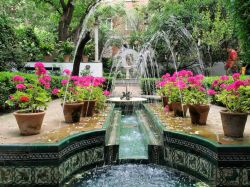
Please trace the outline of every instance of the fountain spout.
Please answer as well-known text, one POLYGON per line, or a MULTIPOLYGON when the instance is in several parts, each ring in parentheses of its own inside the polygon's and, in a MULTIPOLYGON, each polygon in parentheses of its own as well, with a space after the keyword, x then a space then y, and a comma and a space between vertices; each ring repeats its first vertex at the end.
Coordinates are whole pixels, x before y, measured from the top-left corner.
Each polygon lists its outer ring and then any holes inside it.
POLYGON ((120 98, 121 100, 125 98, 126 100, 130 100, 131 98, 132 93, 130 92, 128 92, 127 85, 126 86, 126 91, 124 92, 122 92, 122 96, 120 98))
POLYGON ((131 94, 133 93, 129 92, 125 91, 127 92, 122 92, 122 96, 120 98, 121 100, 125 98, 126 100, 130 100, 131 98, 131 94))

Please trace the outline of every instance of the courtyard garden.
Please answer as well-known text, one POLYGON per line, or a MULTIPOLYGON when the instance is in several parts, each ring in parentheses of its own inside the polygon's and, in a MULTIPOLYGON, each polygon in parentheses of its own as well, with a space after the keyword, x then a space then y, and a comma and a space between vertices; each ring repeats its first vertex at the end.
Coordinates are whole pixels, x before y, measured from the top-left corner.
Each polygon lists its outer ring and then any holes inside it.
POLYGON ((0 186, 139 186, 226 186, 250 186, 250 33, 250 1, 237 0, 233 1, 213 0, 198 1, 194 0, 119 1, 65 0, 9 0, 1 2, 0 13, 0 186))

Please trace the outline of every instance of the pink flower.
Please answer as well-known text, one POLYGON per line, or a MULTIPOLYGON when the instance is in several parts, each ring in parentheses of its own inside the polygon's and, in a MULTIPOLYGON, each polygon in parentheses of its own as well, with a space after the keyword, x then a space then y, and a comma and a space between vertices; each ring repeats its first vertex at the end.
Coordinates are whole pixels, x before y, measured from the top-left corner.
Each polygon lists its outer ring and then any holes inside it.
POLYGON ((110 94, 111 93, 107 90, 104 90, 103 93, 105 96, 109 96, 110 94))
POLYGON ((166 113, 169 112, 169 106, 167 104, 164 108, 164 110, 166 113))
POLYGON ((224 75, 220 77, 220 80, 225 81, 225 80, 229 80, 229 77, 226 75, 224 75))
POLYGON ((15 82, 24 82, 24 78, 21 76, 17 75, 15 76, 11 79, 15 82))
POLYGON ((64 73, 67 75, 71 75, 71 71, 68 69, 64 69, 63 72, 64 73))
POLYGON ((16 87, 18 89, 26 89, 26 86, 23 84, 17 84, 16 87))
POLYGON ((47 83, 44 85, 45 89, 49 89, 50 88, 50 84, 48 83, 47 83))
POLYGON ((244 86, 245 82, 242 80, 237 80, 234 82, 236 90, 241 86, 244 86))
POLYGON ((245 81, 240 80, 236 80, 236 81, 228 86, 227 87, 226 89, 227 91, 232 90, 239 90, 237 89, 241 86, 244 86, 245 85, 245 81))
POLYGON ((77 76, 71 76, 71 80, 74 81, 76 81, 80 78, 77 76))
POLYGON ((208 95, 215 95, 216 93, 216 91, 215 90, 209 89, 207 92, 208 95))
POLYGON ((40 68, 38 69, 43 68, 44 68, 44 64, 41 62, 36 62, 34 65, 35 68, 40 68))
POLYGON ((238 73, 234 73, 232 76, 234 80, 238 80, 240 78, 240 74, 238 73))
POLYGON ((228 86, 224 83, 222 83, 220 86, 220 88, 224 89, 228 86))
POLYGON ((161 81, 157 83, 158 88, 159 87, 162 87, 166 85, 166 81, 161 81))
POLYGON ((14 98, 14 96, 10 95, 9 98, 11 100, 15 99, 14 98))
POLYGON ((171 74, 167 73, 161 77, 163 78, 161 79, 166 79, 170 77, 170 75, 171 74))
POLYGON ((54 95, 57 95, 59 93, 59 89, 58 88, 54 88, 52 91, 53 96, 54 95))
POLYGON ((218 85, 219 81, 218 80, 214 80, 212 84, 212 88, 216 87, 218 85))
POLYGON ((63 85, 67 84, 68 82, 68 80, 62 80, 61 83, 63 85))
POLYGON ((182 89, 186 88, 186 84, 181 80, 179 80, 179 81, 174 84, 178 87, 178 88, 182 90, 182 89))
POLYGON ((44 77, 43 75, 43 79, 47 82, 51 81, 51 77, 49 75, 45 75, 44 77))
POLYGON ((201 88, 200 86, 199 91, 204 92, 206 92, 206 89, 202 87, 201 88))

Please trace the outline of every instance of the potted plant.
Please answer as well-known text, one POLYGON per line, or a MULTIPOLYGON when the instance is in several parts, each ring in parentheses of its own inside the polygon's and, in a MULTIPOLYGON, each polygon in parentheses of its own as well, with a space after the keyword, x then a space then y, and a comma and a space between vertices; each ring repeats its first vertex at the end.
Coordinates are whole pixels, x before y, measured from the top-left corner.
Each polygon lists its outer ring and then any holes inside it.
POLYGON ((188 77, 193 76, 193 73, 190 71, 186 70, 182 70, 178 72, 175 72, 172 76, 167 78, 168 82, 171 82, 171 84, 169 87, 169 91, 168 102, 172 103, 172 105, 174 113, 175 116, 184 117, 186 116, 187 108, 188 108, 186 104, 183 101, 183 92, 187 87, 187 81, 188 77))
POLYGON ((74 43, 69 41, 66 41, 62 43, 62 47, 64 55, 64 62, 70 62, 71 55, 74 49, 74 43))
POLYGON ((243 137, 246 121, 247 121, 248 113, 250 110, 250 79, 243 80, 239 80, 239 74, 234 74, 233 77, 234 82, 228 85, 227 85, 225 89, 218 93, 216 95, 217 100, 221 102, 225 105, 226 109, 220 112, 221 116, 224 134, 226 136, 238 138, 243 137))
POLYGON ((15 117, 21 133, 23 135, 32 135, 40 133, 41 126, 44 118, 46 107, 47 109, 47 104, 51 99, 50 95, 47 91, 50 87, 50 80, 51 80, 50 76, 46 75, 46 71, 42 63, 38 62, 35 65, 37 78, 32 84, 24 80, 24 78, 18 75, 14 76, 12 80, 13 80, 16 85, 17 89, 15 93, 10 96, 6 103, 11 106, 17 106, 21 109, 13 113, 15 117))
POLYGON ((89 58, 93 59, 94 53, 94 46, 93 42, 89 42, 91 43, 87 43, 84 48, 83 53, 83 61, 84 63, 88 63, 89 62, 89 58))
POLYGON ((80 121, 82 106, 83 108, 83 94, 80 86, 79 85, 79 77, 77 76, 70 76, 71 72, 70 70, 66 69, 63 72, 66 74, 61 82, 62 86, 60 89, 56 88, 52 89, 52 94, 56 95, 62 99, 62 104, 65 121, 67 123, 73 123, 78 122, 80 121))
POLYGON ((168 102, 172 103, 173 111, 174 111, 174 115, 180 117, 186 117, 186 113, 188 108, 186 104, 184 104, 182 100, 183 98, 183 89, 181 88, 176 85, 175 85, 171 87, 171 93, 168 97, 168 102))
POLYGON ((187 88, 183 90, 183 99, 184 103, 188 105, 189 110, 192 124, 205 125, 206 125, 206 123, 210 107, 209 106, 209 101, 208 96, 204 87, 202 83, 204 76, 202 75, 197 75, 195 76, 189 77, 187 80, 187 88))
POLYGON ((104 78, 100 78, 91 76, 84 76, 80 78, 82 92, 83 94, 83 99, 84 105, 82 109, 82 117, 88 117, 93 116, 93 115, 95 108, 98 110, 102 109, 102 108, 104 105, 106 99, 105 95, 107 95, 107 92, 103 92, 101 87, 103 83, 105 80, 104 78))
POLYGON ((169 112, 170 111, 173 111, 172 103, 169 103, 169 101, 168 96, 171 95, 171 88, 173 85, 173 81, 170 80, 169 77, 170 79, 170 75, 171 74, 167 73, 166 74, 162 76, 162 80, 158 82, 157 82, 156 86, 161 89, 158 90, 158 94, 162 97, 163 105, 164 108, 168 107, 169 112))
POLYGON ((46 62, 51 62, 53 60, 52 57, 52 53, 54 49, 54 45, 49 43, 45 43, 43 41, 40 45, 40 49, 42 53, 44 56, 45 63, 46 62))

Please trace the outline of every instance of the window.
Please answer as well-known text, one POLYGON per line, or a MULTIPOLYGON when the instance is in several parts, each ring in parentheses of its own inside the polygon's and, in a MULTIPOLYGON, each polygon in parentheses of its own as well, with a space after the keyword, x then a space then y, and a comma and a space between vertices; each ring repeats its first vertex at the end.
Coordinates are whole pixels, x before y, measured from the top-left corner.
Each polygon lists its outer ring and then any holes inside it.
POLYGON ((106 20, 106 24, 110 31, 111 30, 113 29, 113 23, 111 18, 109 18, 106 20))

